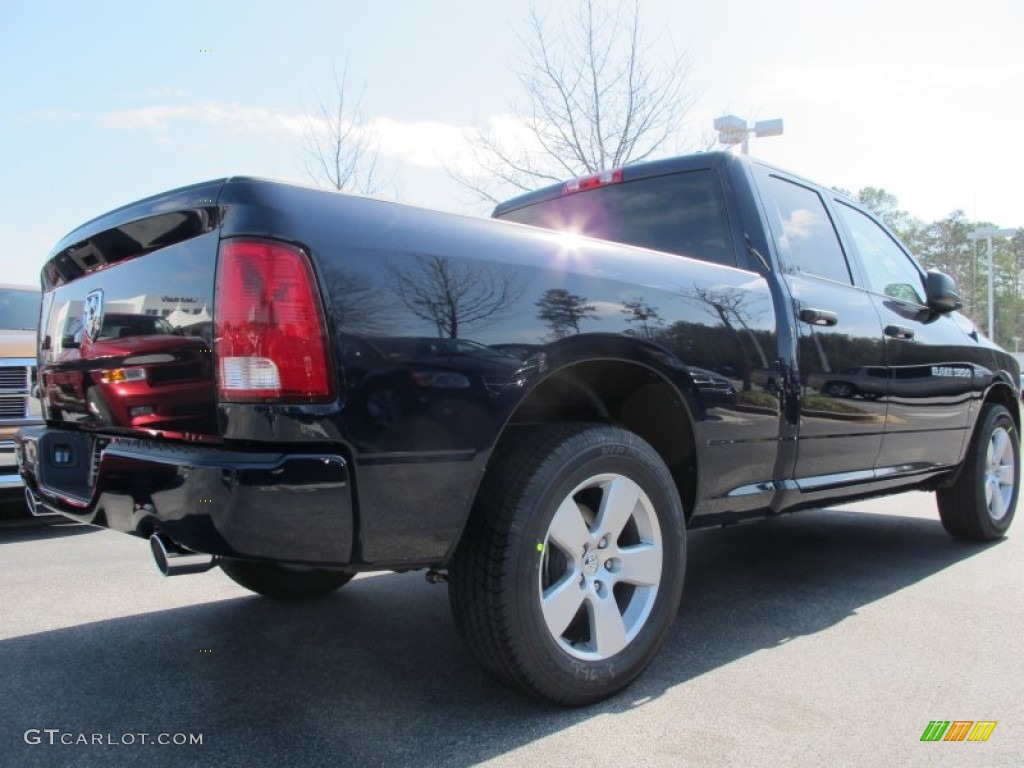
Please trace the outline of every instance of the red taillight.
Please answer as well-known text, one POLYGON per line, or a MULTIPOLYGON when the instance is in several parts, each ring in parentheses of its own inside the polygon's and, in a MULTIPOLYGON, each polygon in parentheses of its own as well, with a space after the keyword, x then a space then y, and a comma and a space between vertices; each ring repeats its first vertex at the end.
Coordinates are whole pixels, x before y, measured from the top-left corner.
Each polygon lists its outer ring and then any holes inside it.
POLYGON ((221 245, 217 270, 214 315, 219 396, 222 401, 245 402, 309 402, 330 400, 332 396, 323 314, 308 259, 300 250, 287 244, 260 240, 226 240, 221 245))
POLYGON ((623 178, 623 171, 620 169, 609 171, 605 171, 595 174, 578 178, 566 182, 562 193, 563 195, 570 194, 601 186, 613 184, 621 182, 623 178))

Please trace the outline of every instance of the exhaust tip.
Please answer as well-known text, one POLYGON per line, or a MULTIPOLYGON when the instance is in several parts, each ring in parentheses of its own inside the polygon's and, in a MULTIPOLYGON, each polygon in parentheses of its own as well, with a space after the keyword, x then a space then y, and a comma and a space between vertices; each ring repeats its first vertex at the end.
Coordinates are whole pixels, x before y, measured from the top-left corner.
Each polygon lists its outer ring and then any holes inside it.
POLYGON ((170 576, 202 573, 214 567, 216 559, 210 555, 183 550, 162 534, 154 534, 149 539, 151 551, 157 568, 165 576, 170 576))

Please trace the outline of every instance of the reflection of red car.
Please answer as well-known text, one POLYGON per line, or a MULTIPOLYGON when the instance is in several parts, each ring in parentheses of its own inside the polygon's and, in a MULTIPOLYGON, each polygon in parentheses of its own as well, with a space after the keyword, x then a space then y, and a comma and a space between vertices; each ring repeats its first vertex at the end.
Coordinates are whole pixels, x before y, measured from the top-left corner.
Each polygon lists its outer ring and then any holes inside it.
POLYGON ((117 426, 161 430, 192 431, 214 411, 215 389, 209 342, 197 337, 182 335, 162 318, 127 314, 110 314, 104 317, 100 331, 92 341, 84 334, 79 317, 71 320, 62 337, 54 365, 44 377, 43 386, 51 403, 62 411, 66 419, 117 426))

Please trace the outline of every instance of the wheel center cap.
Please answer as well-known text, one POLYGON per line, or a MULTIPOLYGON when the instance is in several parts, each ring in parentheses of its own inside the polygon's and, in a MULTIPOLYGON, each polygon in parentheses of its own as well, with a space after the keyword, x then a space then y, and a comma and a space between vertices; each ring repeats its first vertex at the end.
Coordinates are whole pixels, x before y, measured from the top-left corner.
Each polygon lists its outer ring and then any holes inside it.
POLYGON ((586 574, 594 574, 598 570, 599 562, 598 556, 596 552, 591 551, 586 554, 583 559, 583 567, 586 574))

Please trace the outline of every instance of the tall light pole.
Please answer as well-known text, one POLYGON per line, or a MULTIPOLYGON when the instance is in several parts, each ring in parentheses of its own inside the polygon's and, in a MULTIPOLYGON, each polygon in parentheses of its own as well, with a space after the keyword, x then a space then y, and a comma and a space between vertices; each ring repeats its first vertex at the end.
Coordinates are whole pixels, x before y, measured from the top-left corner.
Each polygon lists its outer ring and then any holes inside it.
POLYGON ((1012 237, 1017 234, 1017 229, 999 229, 994 227, 978 228, 968 234, 967 238, 971 240, 977 240, 986 239, 987 245, 988 284, 987 282, 988 296, 987 334, 991 340, 995 341, 994 332, 994 286, 993 237, 1012 237))
POLYGON ((758 137, 778 136, 783 133, 783 119, 774 119, 757 121, 751 129, 745 120, 734 115, 726 115, 715 119, 713 125, 719 136, 719 141, 724 144, 731 145, 741 144, 741 150, 744 155, 749 154, 749 135, 753 134, 758 137))

